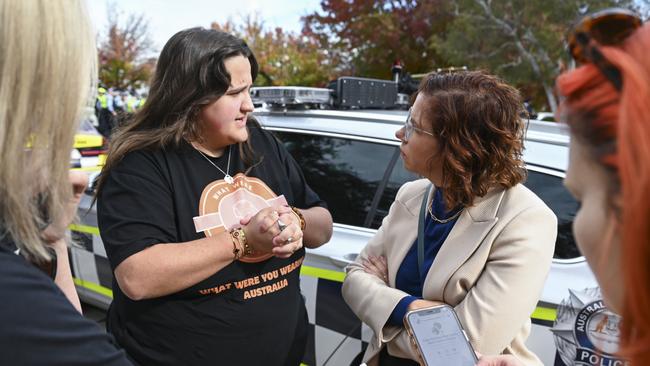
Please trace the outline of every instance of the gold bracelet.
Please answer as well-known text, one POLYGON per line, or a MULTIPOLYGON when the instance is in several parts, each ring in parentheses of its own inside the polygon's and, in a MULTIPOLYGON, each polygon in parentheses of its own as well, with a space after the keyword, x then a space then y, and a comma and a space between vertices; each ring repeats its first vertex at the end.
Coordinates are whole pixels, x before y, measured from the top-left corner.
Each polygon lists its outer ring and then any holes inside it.
POLYGON ((243 246, 243 255, 241 256, 246 256, 251 255, 253 251, 251 246, 248 244, 247 239, 245 233, 242 228, 237 228, 230 231, 232 237, 236 239, 239 243, 242 248, 243 246))
POLYGON ((306 226, 306 222, 303 215, 299 209, 293 206, 290 206, 291 209, 298 218, 299 219, 301 231, 304 231, 306 226))
POLYGON ((235 261, 240 259, 242 255, 242 251, 241 246, 238 246, 238 242, 239 243, 232 234, 232 232, 230 233, 231 235, 230 236, 233 246, 233 251, 234 259, 235 261))

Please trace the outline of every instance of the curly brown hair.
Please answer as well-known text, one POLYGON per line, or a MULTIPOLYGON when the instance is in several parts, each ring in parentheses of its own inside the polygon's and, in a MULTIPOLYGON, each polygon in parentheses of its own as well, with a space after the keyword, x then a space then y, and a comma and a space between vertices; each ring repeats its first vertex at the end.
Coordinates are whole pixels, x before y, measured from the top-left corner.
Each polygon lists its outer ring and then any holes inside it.
MULTIPOLYGON (((438 138, 439 149, 436 155, 442 157, 442 186, 445 187, 443 195, 447 207, 468 207, 473 205, 475 198, 484 196, 491 189, 501 187, 505 189, 515 186, 526 178, 526 171, 522 156, 525 125, 521 117, 525 113, 520 93, 513 87, 496 77, 480 71, 445 74, 428 74, 420 84, 418 93, 428 97, 423 116, 431 121, 432 131, 438 138)), ((433 167, 433 157, 427 163, 433 167)))

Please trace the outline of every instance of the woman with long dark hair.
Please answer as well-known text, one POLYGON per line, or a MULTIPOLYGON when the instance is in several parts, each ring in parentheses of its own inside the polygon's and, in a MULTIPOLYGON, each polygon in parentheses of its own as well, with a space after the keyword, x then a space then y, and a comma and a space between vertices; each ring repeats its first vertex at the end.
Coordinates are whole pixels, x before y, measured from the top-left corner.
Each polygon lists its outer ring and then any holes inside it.
POLYGON ((250 89, 258 71, 258 64, 252 52, 242 40, 221 31, 194 28, 179 32, 168 41, 160 55, 148 99, 132 121, 114 134, 107 161, 98 186, 98 225, 114 275, 114 300, 108 314, 108 329, 136 362, 145 365, 204 365, 217 363, 227 365, 298 365, 304 353, 307 334, 307 317, 299 286, 300 266, 305 255, 304 246, 317 247, 328 241, 332 231, 332 219, 323 202, 308 186, 299 167, 280 142, 253 121, 250 89))

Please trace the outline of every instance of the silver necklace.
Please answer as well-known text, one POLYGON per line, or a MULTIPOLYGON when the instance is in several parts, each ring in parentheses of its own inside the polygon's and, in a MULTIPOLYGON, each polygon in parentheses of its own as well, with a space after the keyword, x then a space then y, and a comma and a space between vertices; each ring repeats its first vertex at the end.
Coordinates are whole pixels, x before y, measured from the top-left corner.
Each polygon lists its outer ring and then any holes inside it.
POLYGON ((440 219, 435 216, 432 210, 432 208, 433 200, 427 207, 428 211, 431 216, 432 219, 437 222, 442 224, 447 223, 457 218, 463 210, 462 209, 457 212, 453 215, 452 216, 445 219, 440 219))
POLYGON ((229 184, 233 184, 234 180, 232 176, 230 176, 229 171, 230 164, 231 150, 231 145, 229 145, 228 148, 228 157, 227 168, 225 172, 218 166, 213 162, 201 151, 195 147, 196 151, 198 151, 206 160, 223 174, 224 174, 224 181, 228 183, 229 184))

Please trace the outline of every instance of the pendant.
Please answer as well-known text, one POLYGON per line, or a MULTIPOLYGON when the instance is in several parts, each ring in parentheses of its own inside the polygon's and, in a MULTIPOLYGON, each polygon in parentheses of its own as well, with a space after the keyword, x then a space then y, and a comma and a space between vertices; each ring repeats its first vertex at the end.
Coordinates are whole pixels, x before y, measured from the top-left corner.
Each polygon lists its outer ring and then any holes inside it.
POLYGON ((224 177, 224 181, 229 184, 233 184, 234 182, 234 181, 233 177, 228 174, 227 173, 224 177))

